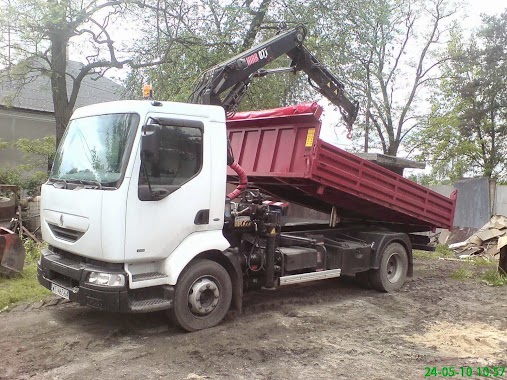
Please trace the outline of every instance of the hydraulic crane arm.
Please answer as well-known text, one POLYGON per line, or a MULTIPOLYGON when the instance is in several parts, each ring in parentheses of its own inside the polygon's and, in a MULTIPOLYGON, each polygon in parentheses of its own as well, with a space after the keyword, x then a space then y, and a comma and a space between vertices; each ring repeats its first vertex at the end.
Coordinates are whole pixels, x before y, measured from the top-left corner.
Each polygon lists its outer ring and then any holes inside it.
POLYGON ((303 26, 299 26, 280 33, 270 39, 243 52, 225 62, 211 68, 202 74, 189 100, 191 103, 220 105, 224 107, 227 112, 233 112, 238 105, 231 100, 227 101, 234 92, 238 92, 243 87, 247 87, 253 74, 277 58, 291 50, 301 45, 306 35, 306 30, 303 26), (220 94, 233 87, 228 96, 223 101, 220 97, 220 94))
POLYGON ((317 90, 335 105, 339 107, 342 116, 350 131, 358 113, 359 103, 346 93, 344 84, 321 63, 314 55, 310 53, 304 45, 287 52, 287 54, 292 60, 291 67, 295 67, 295 71, 303 71, 307 74, 310 85, 317 90))
POLYGON ((307 29, 301 24, 293 28, 285 30, 268 40, 208 70, 202 74, 189 100, 192 103, 222 105, 228 114, 235 113, 253 77, 262 77, 271 73, 304 71, 308 76, 310 85, 315 88, 323 95, 339 108, 350 132, 358 112, 358 102, 353 99, 346 93, 343 83, 322 64, 303 44, 307 29), (291 66, 287 68, 268 70, 262 68, 285 53, 292 61, 291 66), (229 91, 222 99, 221 97, 227 90, 229 91))

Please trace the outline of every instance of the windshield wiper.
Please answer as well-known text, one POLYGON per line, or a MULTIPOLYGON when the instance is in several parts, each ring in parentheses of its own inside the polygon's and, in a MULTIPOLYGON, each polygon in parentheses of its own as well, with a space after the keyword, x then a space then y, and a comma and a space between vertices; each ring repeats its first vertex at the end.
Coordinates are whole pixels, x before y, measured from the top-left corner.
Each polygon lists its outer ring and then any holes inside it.
POLYGON ((58 188, 68 189, 68 184, 67 180, 58 178, 51 178, 51 176, 48 180, 48 184, 58 188), (55 185, 60 184, 57 186, 55 185))
POLYGON ((101 190, 102 189, 102 185, 99 181, 95 180, 87 180, 72 178, 68 179, 67 178, 67 183, 79 184, 87 186, 93 186, 90 188, 97 188, 101 190))
POLYGON ((66 189, 68 188, 69 184, 79 184, 83 185, 88 188, 94 189, 105 190, 114 190, 118 188, 112 186, 108 186, 114 183, 110 182, 103 184, 99 181, 90 179, 90 180, 79 179, 71 178, 67 179, 59 178, 48 178, 48 185, 52 185, 57 188, 61 188, 66 189))
POLYGON ((79 181, 81 184, 86 185, 94 185, 100 190, 102 190, 102 185, 99 181, 95 180, 76 180, 79 181))

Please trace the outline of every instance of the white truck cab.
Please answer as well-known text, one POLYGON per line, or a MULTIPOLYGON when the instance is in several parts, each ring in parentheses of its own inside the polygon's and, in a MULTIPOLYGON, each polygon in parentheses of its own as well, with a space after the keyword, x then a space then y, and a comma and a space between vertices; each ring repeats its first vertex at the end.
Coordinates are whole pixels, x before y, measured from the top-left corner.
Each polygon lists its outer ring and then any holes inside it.
POLYGON ((74 113, 58 150, 49 179, 42 187, 41 220, 43 240, 50 246, 43 251, 39 268, 39 279, 41 283, 63 297, 93 307, 114 311, 146 311, 163 309, 171 307, 173 288, 182 270, 194 257, 203 252, 226 250, 230 245, 223 235, 226 182, 226 137, 225 114, 222 107, 145 100, 111 102, 80 108, 74 113), (151 147, 152 155, 141 162, 141 143, 143 133, 148 141, 153 130, 147 131, 151 125, 158 128, 155 148, 151 147), (141 292, 149 287, 150 292, 141 292))

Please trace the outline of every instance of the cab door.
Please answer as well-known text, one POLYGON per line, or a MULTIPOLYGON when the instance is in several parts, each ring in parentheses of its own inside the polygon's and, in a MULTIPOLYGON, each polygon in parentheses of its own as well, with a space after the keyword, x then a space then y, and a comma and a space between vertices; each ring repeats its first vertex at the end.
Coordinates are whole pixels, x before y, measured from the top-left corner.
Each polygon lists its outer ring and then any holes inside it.
POLYGON ((163 115, 151 114, 146 123, 157 123, 160 127, 158 133, 157 146, 141 160, 141 144, 139 144, 127 201, 125 261, 132 263, 141 261, 165 259, 187 236, 195 232, 209 230, 209 225, 211 167, 210 140, 208 133, 204 133, 207 124, 206 120, 191 120, 163 115))

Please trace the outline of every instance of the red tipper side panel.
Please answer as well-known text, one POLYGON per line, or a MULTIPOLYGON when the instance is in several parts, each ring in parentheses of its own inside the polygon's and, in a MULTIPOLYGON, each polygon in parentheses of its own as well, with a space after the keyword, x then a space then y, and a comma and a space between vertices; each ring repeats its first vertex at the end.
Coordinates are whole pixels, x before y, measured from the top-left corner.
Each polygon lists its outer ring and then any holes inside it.
MULTIPOLYGON (((277 198, 329 213, 333 205, 337 206, 340 215, 410 225, 410 230, 429 230, 437 227, 450 228, 453 220, 456 197, 448 198, 404 178, 388 170, 325 142, 319 139, 321 108, 315 103, 309 103, 296 106, 237 114, 227 122, 228 133, 236 160, 247 173, 249 184, 271 194, 277 198)), ((232 181, 236 180, 235 173, 229 170, 228 178, 232 181)))
MULTIPOLYGON (((236 161, 246 172, 248 176, 254 175, 261 175, 271 179, 276 176, 285 177, 304 177, 309 168, 309 155, 311 147, 304 147, 309 129, 315 129, 317 137, 320 130, 320 116, 323 109, 316 103, 306 103, 300 105, 269 110, 238 113, 227 122, 227 130, 236 161)), ((235 173, 229 170, 229 174, 235 173)))

